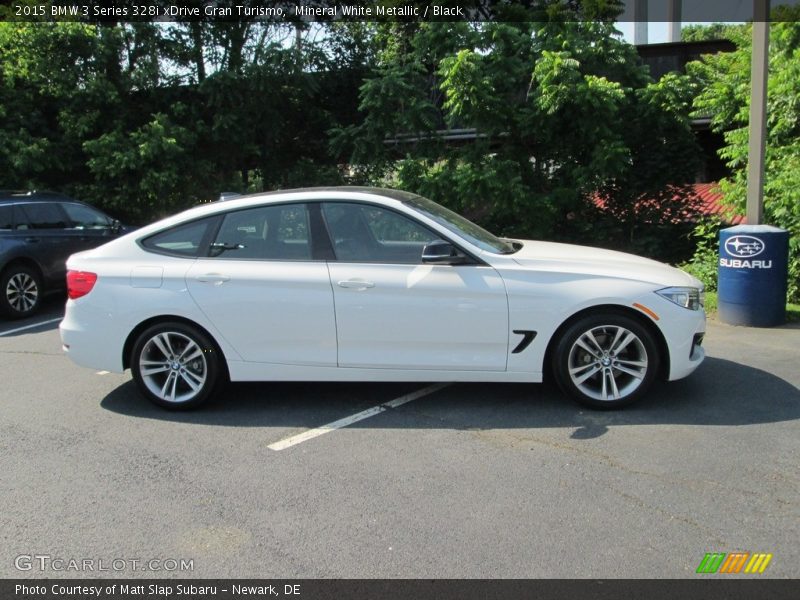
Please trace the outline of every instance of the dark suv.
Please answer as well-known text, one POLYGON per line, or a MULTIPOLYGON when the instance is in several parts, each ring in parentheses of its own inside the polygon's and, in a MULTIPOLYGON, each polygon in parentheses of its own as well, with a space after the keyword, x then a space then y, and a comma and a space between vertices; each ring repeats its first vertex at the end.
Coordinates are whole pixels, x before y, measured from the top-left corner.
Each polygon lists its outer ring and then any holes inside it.
POLYGON ((48 192, 22 192, 0 191, 0 313, 12 318, 19 318, 31 315, 39 308, 43 294, 65 288, 65 261, 71 254, 98 246, 117 236, 124 230, 120 223, 95 208, 58 193, 48 192))

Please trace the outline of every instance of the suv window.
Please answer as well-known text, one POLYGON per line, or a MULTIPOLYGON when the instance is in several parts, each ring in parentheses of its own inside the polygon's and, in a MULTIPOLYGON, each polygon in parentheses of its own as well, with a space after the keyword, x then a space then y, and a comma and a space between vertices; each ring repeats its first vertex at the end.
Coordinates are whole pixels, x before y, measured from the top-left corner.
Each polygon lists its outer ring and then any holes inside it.
POLYGON ((32 229, 63 229, 67 227, 64 213, 56 203, 44 202, 33 202, 19 205, 23 213, 27 220, 28 227, 32 229))
POLYGON ((264 206, 231 212, 225 215, 222 225, 211 246, 211 256, 238 259, 307 260, 311 258, 308 212, 305 204, 288 204, 264 206))
POLYGON ((373 205, 350 203, 323 203, 324 218, 333 242, 337 260, 357 262, 374 262, 408 264, 420 264, 423 247, 430 242, 441 238, 438 235, 411 219, 394 211, 373 205))
MULTIPOLYGON (((198 221, 182 224, 155 234, 142 241, 142 245, 147 249, 166 254, 188 257, 195 257, 199 255, 201 245, 210 225, 215 218, 207 218, 198 221)), ((204 248, 202 254, 206 253, 204 248)))
POLYGON ((87 206, 75 203, 64 203, 62 205, 68 216, 71 222, 71 226, 77 229, 102 229, 110 227, 112 223, 110 218, 101 212, 97 210, 87 206))
POLYGON ((4 205, 0 205, 0 229, 7 229, 9 230, 14 228, 14 221, 13 217, 14 209, 13 205, 8 204, 4 205))

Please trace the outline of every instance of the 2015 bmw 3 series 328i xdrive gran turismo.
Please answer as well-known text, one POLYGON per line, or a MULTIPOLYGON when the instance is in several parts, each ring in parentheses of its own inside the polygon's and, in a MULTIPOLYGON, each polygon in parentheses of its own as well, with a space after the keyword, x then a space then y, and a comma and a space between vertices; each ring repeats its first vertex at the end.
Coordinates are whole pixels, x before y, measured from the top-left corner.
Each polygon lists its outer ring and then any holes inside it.
POLYGON ((129 367, 140 390, 151 401, 168 408, 185 408, 203 403, 226 381, 362 381, 539 382, 550 374, 564 392, 592 408, 618 408, 640 398, 657 379, 673 380, 687 376, 702 362, 705 325, 702 283, 684 272, 654 261, 614 251, 535 241, 500 239, 435 202, 410 193, 372 188, 315 188, 246 196, 200 206, 138 230, 95 249, 72 255, 68 262, 68 302, 60 330, 65 351, 76 364, 117 373, 129 367))

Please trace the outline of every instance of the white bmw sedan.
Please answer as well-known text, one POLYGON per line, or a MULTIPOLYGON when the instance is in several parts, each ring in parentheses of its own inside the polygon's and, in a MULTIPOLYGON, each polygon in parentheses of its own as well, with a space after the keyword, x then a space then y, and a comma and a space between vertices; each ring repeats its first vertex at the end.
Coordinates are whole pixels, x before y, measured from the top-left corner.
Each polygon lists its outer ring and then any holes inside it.
POLYGON ((420 196, 393 190, 348 187, 306 189, 254 195, 203 205, 153 224, 68 259, 68 300, 60 331, 64 349, 76 364, 117 373, 129 368, 142 394, 165 408, 186 408, 207 401, 225 381, 373 381, 540 382, 550 374, 564 392, 591 408, 618 408, 640 398, 657 379, 675 380, 691 374, 705 358, 701 344, 705 329, 702 283, 682 271, 654 261, 614 251, 537 241, 500 239, 453 212, 420 196))

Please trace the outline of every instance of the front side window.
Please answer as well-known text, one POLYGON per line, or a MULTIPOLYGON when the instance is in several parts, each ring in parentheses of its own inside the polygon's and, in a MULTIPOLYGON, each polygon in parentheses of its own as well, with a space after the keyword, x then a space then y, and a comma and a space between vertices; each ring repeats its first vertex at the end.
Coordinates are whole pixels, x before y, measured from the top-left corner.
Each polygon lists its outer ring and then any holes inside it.
POLYGON ((440 237, 415 221, 393 211, 378 206, 355 203, 323 203, 324 219, 334 245, 334 251, 337 259, 350 262, 372 262, 410 264, 419 264, 424 246, 440 237))
POLYGON ((111 226, 112 222, 109 217, 97 210, 84 205, 71 203, 66 203, 62 205, 68 216, 71 222, 72 227, 78 229, 104 229, 111 226))
POLYGON ((211 256, 216 257, 236 259, 289 260, 308 260, 312 258, 308 213, 305 204, 280 204, 259 207, 231 212, 225 215, 221 227, 211 245, 211 256))
POLYGON ((405 199, 404 203, 422 213, 455 234, 483 250, 493 253, 502 254, 509 254, 515 251, 513 244, 501 239, 456 213, 426 198, 418 196, 413 196, 409 199, 405 199))
POLYGON ((200 254, 205 254, 205 247, 201 253, 201 245, 213 220, 209 218, 179 225, 153 235, 146 239, 141 244, 146 248, 161 253, 187 257, 196 257, 200 254))

